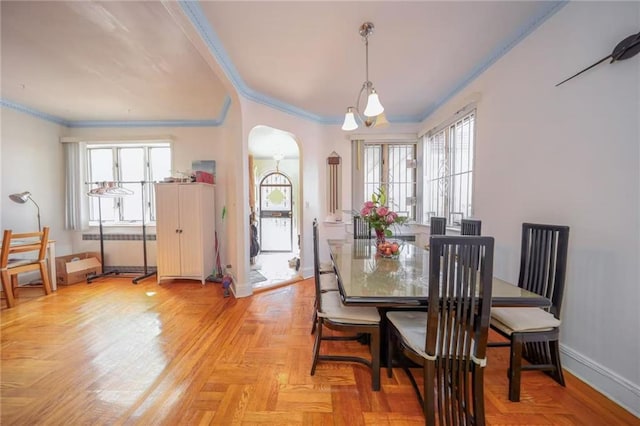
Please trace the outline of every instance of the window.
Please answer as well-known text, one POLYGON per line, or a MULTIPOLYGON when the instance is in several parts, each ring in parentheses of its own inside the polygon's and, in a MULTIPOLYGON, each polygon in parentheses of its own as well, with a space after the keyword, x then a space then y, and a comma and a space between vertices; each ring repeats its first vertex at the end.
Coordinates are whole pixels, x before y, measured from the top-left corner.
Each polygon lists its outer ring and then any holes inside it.
POLYGON ((147 144, 87 145, 88 182, 120 182, 119 186, 129 189, 133 194, 129 196, 116 198, 106 198, 90 197, 90 211, 89 218, 91 222, 97 222, 101 219, 103 223, 120 224, 130 223, 134 224, 142 222, 143 206, 143 198, 145 203, 144 213, 146 222, 155 222, 155 204, 153 200, 153 189, 150 183, 143 184, 140 182, 150 182, 159 181, 171 175, 171 149, 169 143, 155 143, 147 144))
POLYGON ((459 227, 461 219, 472 216, 472 197, 475 132, 475 110, 424 136, 424 190, 423 223, 428 223, 431 216, 442 216, 447 218, 447 223, 455 227, 459 227))
POLYGON ((359 210, 365 200, 369 200, 372 194, 382 187, 386 190, 388 207, 414 221, 416 217, 416 156, 417 146, 416 142, 406 143, 386 143, 364 142, 362 143, 355 143, 356 149, 362 149, 362 166, 354 168, 359 171, 358 176, 354 178, 354 197, 353 201, 354 209, 359 210))

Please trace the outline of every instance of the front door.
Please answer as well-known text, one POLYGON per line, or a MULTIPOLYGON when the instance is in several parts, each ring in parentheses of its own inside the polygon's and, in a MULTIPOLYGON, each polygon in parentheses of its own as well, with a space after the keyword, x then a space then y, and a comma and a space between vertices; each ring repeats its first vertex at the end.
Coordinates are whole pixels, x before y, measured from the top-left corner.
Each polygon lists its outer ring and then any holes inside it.
POLYGON ((292 185, 290 180, 284 175, 278 172, 273 172, 264 177, 260 183, 260 246, 262 252, 288 252, 292 251, 292 239, 293 235, 292 222, 292 185))

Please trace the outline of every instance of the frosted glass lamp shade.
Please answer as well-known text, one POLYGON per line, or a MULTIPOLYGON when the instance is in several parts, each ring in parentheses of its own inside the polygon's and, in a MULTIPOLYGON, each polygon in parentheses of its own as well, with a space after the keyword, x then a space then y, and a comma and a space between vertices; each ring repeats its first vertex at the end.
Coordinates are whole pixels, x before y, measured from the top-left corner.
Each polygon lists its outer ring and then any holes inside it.
POLYGON ((354 130, 358 128, 358 125, 355 119, 355 118, 352 107, 349 107, 345 115, 345 117, 344 122, 342 126, 342 130, 347 131, 349 131, 354 130))
POLYGON ((364 115, 368 117, 372 117, 376 116, 380 114, 384 111, 384 108, 380 102, 377 92, 373 88, 370 94, 369 94, 367 103, 366 107, 364 111, 364 115))

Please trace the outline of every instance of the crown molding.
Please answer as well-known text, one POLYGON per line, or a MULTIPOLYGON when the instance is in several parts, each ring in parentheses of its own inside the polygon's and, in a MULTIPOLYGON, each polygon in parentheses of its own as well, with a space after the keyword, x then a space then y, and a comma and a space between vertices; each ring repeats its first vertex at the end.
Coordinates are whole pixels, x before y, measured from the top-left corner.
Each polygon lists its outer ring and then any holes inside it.
MULTIPOLYGON (((220 65, 226 75, 241 96, 247 99, 293 115, 302 118, 322 124, 341 124, 344 118, 343 116, 321 116, 260 93, 248 86, 238 72, 217 35, 206 18, 199 1, 179 0, 180 6, 220 65)), ((416 124, 423 121, 474 80, 494 63, 535 30, 545 21, 567 4, 568 0, 547 2, 533 20, 516 32, 514 36, 509 39, 495 50, 447 93, 423 113, 412 116, 388 116, 389 121, 395 123, 416 124)))
POLYGON ((69 128, 120 128, 143 127, 217 127, 223 124, 225 120, 231 105, 231 98, 226 96, 219 116, 213 119, 193 120, 122 120, 84 120, 72 121, 63 119, 5 99, 0 99, 0 105, 35 117, 40 119, 62 125, 69 128))

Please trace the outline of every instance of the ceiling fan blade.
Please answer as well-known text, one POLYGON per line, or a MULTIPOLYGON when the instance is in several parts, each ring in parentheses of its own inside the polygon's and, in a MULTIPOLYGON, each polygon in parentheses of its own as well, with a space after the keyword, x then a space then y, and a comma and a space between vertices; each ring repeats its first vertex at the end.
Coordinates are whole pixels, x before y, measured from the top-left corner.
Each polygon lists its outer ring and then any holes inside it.
POLYGON ((613 56, 610 54, 598 61, 568 78, 555 85, 555 87, 557 87, 562 84, 585 72, 596 66, 601 63, 613 56))

